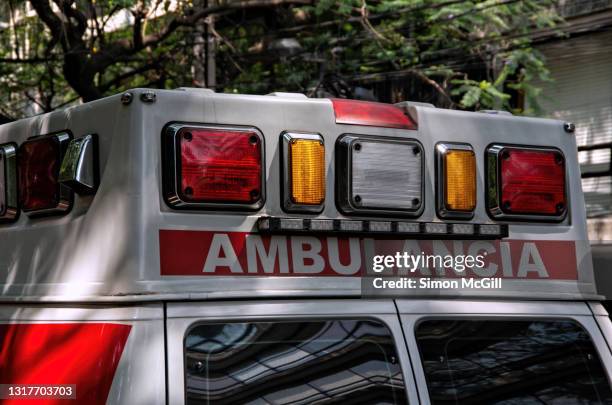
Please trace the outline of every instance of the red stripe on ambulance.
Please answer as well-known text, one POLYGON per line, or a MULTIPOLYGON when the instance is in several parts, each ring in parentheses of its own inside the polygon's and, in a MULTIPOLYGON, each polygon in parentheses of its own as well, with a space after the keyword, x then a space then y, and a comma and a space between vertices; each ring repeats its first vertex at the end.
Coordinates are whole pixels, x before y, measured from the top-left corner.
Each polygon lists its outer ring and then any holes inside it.
POLYGON ((36 404, 69 403, 105 404, 118 364, 131 329, 131 325, 107 323, 46 323, 44 324, 0 324, 0 384, 59 385, 75 385, 76 401, 67 399, 29 399, 4 400, 1 404, 36 404))
POLYGON ((160 230, 159 236, 160 248, 160 273, 165 276, 359 276, 365 273, 366 264, 371 265, 374 255, 394 255, 398 252, 407 252, 412 255, 426 254, 445 255, 485 255, 484 267, 468 269, 460 273, 444 268, 421 268, 407 275, 451 277, 465 276, 474 277, 501 277, 505 278, 578 280, 575 241, 527 241, 523 240, 467 241, 389 240, 366 238, 350 238, 276 235, 270 236, 241 232, 188 231, 180 230, 160 230))

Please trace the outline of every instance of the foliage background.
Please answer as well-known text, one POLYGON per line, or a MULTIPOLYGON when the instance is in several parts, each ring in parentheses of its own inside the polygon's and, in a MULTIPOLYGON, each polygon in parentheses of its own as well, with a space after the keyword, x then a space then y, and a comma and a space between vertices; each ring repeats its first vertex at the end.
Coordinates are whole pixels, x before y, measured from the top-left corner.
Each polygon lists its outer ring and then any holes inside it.
POLYGON ((134 87, 174 88, 183 86, 210 87, 223 92, 264 94, 273 91, 303 92, 312 97, 350 97, 392 102, 403 100, 428 101, 444 107, 466 109, 506 109, 523 115, 537 112, 538 89, 533 85, 535 80, 549 80, 544 58, 532 47, 533 39, 543 30, 556 31, 562 22, 550 0, 245 0, 7 0, 0 3, 0 113, 6 121, 48 111, 83 101, 89 101, 134 87), (395 82, 391 91, 381 92, 375 83, 395 82))

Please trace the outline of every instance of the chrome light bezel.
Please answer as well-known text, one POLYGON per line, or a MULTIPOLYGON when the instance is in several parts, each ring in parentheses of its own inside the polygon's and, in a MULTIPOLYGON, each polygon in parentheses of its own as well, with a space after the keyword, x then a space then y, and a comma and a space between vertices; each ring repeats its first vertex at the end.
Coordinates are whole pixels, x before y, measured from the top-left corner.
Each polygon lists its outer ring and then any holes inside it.
POLYGON ((0 180, 4 182, 3 187, 4 188, 3 203, 0 207, 0 223, 14 222, 18 219, 20 211, 19 206, 18 181, 17 160, 17 153, 18 147, 16 143, 11 142, 0 145, 0 162, 3 172, 3 178, 0 180))
POLYGON ((562 156, 565 162, 567 162, 565 155, 559 148, 551 147, 544 147, 527 145, 505 144, 491 144, 486 148, 485 159, 486 172, 485 183, 487 212, 491 218, 496 220, 519 221, 544 222, 562 222, 567 216, 570 209, 570 201, 568 191, 567 166, 565 170, 564 177, 565 184, 564 193, 566 205, 562 213, 556 215, 534 214, 521 214, 509 213, 504 210, 501 198, 501 167, 500 160, 505 149, 530 151, 556 152, 562 156))
POLYGON ((423 213, 425 205, 425 156, 423 146, 417 140, 413 139, 368 135, 349 134, 343 134, 337 139, 335 152, 336 164, 335 178, 336 180, 336 204, 339 211, 346 215, 363 215, 409 217, 413 218, 419 216, 423 213), (415 154, 420 154, 420 166, 421 173, 420 196, 418 204, 415 208, 409 209, 401 208, 377 207, 373 206, 365 207, 359 204, 354 201, 353 194, 353 173, 352 168, 354 146, 360 142, 392 144, 411 145, 415 154))
POLYGON ((162 131, 162 192, 163 198, 168 207, 175 209, 216 210, 224 210, 233 211, 237 210, 250 211, 256 211, 262 208, 266 199, 266 172, 265 139, 260 130, 254 127, 198 124, 186 123, 168 123, 162 131), (259 199, 255 202, 250 204, 213 202, 195 202, 187 201, 181 196, 180 185, 181 158, 180 143, 180 136, 181 130, 187 128, 251 132, 258 136, 261 156, 261 187, 259 199))
POLYGON ((474 209, 470 211, 451 210, 446 205, 446 180, 444 175, 446 162, 445 161, 445 157, 448 152, 453 150, 470 151, 474 153, 474 149, 470 144, 464 143, 457 143, 441 142, 436 144, 435 150, 436 190, 436 205, 438 217, 445 219, 459 219, 468 220, 474 218, 474 213, 478 204, 478 184, 476 184, 476 203, 474 209))
MULTIPOLYGON (((322 203, 317 205, 301 204, 295 203, 291 198, 291 190, 292 186, 291 179, 291 159, 289 151, 290 144, 296 140, 303 139, 307 140, 318 141, 325 147, 324 139, 320 134, 293 132, 286 131, 281 134, 281 162, 282 166, 281 171, 281 181, 282 207, 285 212, 296 213, 307 213, 314 214, 321 213, 325 206, 326 195, 322 203)), ((325 184, 325 193, 327 193, 327 161, 325 158, 324 166, 326 174, 325 184)))

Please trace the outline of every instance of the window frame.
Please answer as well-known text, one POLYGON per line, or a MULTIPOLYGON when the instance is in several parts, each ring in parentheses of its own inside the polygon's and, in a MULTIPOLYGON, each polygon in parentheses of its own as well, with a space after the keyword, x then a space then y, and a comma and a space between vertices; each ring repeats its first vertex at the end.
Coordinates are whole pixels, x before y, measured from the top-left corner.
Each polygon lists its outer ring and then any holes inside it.
POLYGON ((501 321, 506 320, 519 321, 523 320, 530 321, 573 321, 583 328, 590 338, 601 361, 609 383, 612 387, 612 355, 608 346, 587 303, 581 302, 510 301, 441 300, 429 301, 427 306, 423 300, 397 300, 398 308, 414 373, 419 397, 422 404, 427 405, 431 404, 427 382, 416 337, 416 329, 420 322, 434 319, 457 320, 490 320, 501 321))
POLYGON ((392 300, 373 300, 348 299, 342 300, 257 301, 249 302, 199 302, 167 303, 167 329, 167 374, 168 402, 174 404, 186 404, 185 341, 188 332, 194 327, 209 323, 240 322, 323 321, 336 319, 380 321, 389 329, 396 349, 404 381, 407 403, 419 404, 416 385, 406 347, 404 334, 400 324, 395 306, 392 300))

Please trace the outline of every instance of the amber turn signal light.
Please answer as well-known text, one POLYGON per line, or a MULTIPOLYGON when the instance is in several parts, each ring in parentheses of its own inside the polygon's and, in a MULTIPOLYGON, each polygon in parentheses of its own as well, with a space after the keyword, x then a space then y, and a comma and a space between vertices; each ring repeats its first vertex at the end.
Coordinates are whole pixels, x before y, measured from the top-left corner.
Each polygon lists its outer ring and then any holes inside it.
POLYGON ((286 150, 285 171, 286 182, 285 187, 285 209, 289 211, 299 211, 320 212, 323 206, 326 188, 325 147, 321 135, 307 134, 285 133, 283 137, 286 150))
POLYGON ((437 144, 438 180, 438 209, 440 216, 444 217, 467 218, 471 217, 476 206, 476 168, 475 153, 469 145, 457 144, 437 144))

